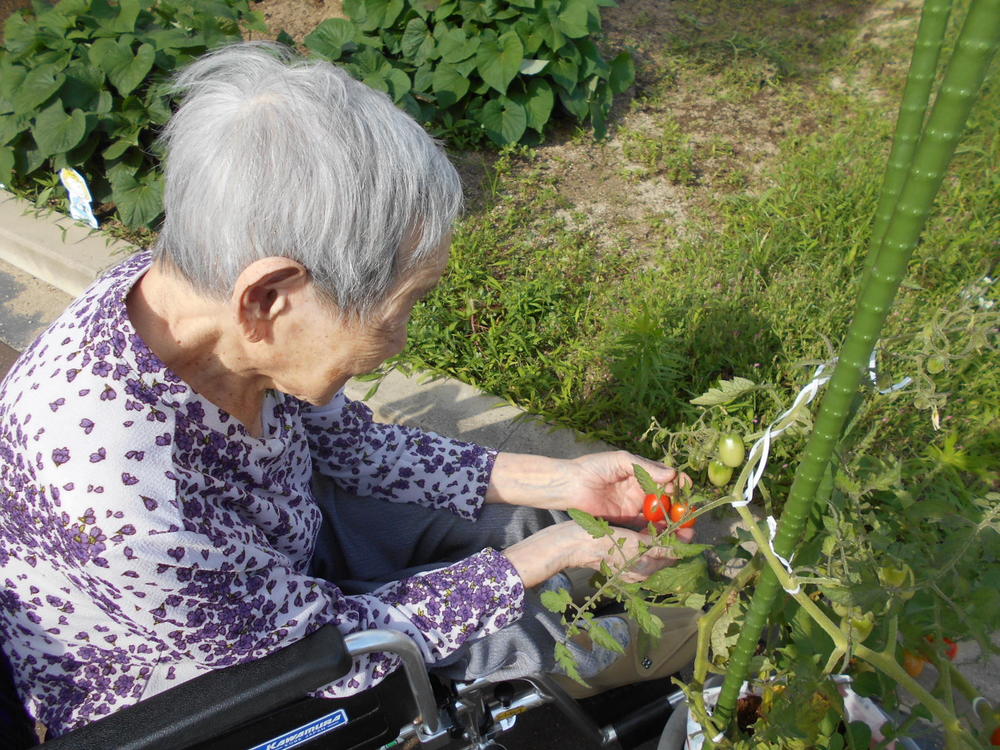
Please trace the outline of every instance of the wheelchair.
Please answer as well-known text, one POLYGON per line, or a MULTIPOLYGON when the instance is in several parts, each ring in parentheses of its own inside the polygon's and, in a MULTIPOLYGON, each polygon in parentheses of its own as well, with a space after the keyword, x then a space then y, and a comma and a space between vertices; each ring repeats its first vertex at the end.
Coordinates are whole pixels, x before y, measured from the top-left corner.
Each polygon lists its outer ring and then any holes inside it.
POLYGON ((417 646, 404 634, 387 630, 362 631, 344 637, 336 627, 328 624, 301 640, 259 660, 209 672, 38 746, 27 714, 15 699, 9 673, 0 675, 6 683, 7 700, 0 700, 0 750, 22 750, 35 746, 44 750, 265 750, 413 750, 417 749, 482 750, 505 747, 497 741, 529 710, 551 704, 582 736, 591 738, 593 747, 630 748, 658 733, 684 695, 678 690, 662 695, 604 726, 547 675, 538 674, 509 681, 444 682, 429 674, 417 646), (346 674, 355 656, 372 652, 390 652, 399 656, 403 666, 374 688, 343 699, 314 698, 308 694, 346 674))

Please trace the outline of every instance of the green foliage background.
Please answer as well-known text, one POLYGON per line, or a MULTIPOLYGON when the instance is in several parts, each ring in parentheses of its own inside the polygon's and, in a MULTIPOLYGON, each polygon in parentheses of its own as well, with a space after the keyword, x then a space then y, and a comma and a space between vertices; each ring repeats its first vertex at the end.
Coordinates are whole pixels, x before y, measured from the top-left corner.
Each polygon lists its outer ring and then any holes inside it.
POLYGON ((170 73, 210 48, 242 39, 241 24, 264 30, 261 16, 250 11, 248 1, 144 2, 137 0, 64 0, 54 6, 38 0, 31 14, 13 13, 5 24, 5 43, 0 52, 0 183, 35 189, 43 203, 58 180, 53 175, 66 165, 82 171, 97 203, 114 202, 121 222, 131 227, 150 226, 162 212, 162 179, 154 144, 156 129, 169 119, 171 100, 164 86, 170 73))
POLYGON ((417 119, 457 146, 474 146, 487 139, 498 145, 539 142, 557 108, 582 122, 589 119, 597 138, 604 138, 613 95, 623 93, 634 81, 633 63, 628 53, 621 53, 608 64, 593 40, 601 32, 600 6, 615 5, 609 0, 378 0, 346 0, 343 8, 349 19, 328 19, 304 40, 307 47, 324 58, 345 64, 360 80, 388 94, 417 119))
MULTIPOLYGON (((155 140, 157 128, 167 122, 173 102, 166 86, 171 73, 205 51, 241 39, 245 31, 268 32, 260 12, 251 10, 249 0, 120 0, 63 0, 54 6, 37 0, 30 14, 14 13, 5 24, 5 45, 0 51, 0 182, 33 194, 39 204, 51 198, 61 167, 76 167, 86 178, 97 203, 113 203, 121 223, 130 228, 155 227, 162 211, 162 180, 155 140)), ((599 8, 609 0, 571 0, 461 1, 347 0, 345 10, 352 19, 328 19, 304 40, 311 52, 339 63, 367 84, 386 93, 432 131, 457 146, 538 142, 555 114, 561 112, 591 123, 599 138, 604 135, 613 94, 625 91, 635 79, 630 56, 624 52, 608 64, 591 39, 601 28, 599 8)), ((296 42, 285 34, 280 39, 292 46, 296 42)))

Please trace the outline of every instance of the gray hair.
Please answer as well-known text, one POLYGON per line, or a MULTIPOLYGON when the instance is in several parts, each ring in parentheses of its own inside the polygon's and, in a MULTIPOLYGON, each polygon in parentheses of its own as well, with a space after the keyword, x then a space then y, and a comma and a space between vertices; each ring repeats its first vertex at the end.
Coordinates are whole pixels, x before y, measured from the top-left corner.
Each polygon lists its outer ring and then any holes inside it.
POLYGON ((160 136, 166 150, 165 218, 153 256, 177 269, 199 292, 218 299, 229 295, 239 274, 253 261, 270 256, 288 257, 306 266, 320 292, 345 313, 365 318, 386 298, 404 272, 417 266, 445 240, 462 206, 459 176, 442 149, 420 126, 389 99, 328 62, 302 59, 283 46, 259 42, 229 45, 198 59, 176 76, 174 89, 185 97, 160 136))

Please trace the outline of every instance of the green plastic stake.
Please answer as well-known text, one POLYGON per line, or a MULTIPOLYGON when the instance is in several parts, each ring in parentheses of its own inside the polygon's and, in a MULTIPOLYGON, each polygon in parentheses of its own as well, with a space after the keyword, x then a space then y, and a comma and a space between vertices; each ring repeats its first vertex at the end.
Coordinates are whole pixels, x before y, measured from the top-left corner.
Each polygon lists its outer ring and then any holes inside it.
MULTIPOLYGON (((936 195, 1000 39, 1000 0, 972 0, 950 63, 920 141, 915 149, 912 164, 885 232, 881 250, 862 287, 854 317, 799 466, 782 515, 774 545, 778 554, 788 559, 798 543, 817 490, 844 427, 850 406, 868 366, 868 362, 932 207, 936 195)), ((740 687, 748 673, 750 661, 779 591, 778 580, 768 567, 761 577, 736 646, 715 711, 719 727, 730 725, 740 687)))
POLYGON ((952 7, 952 0, 927 0, 924 5, 894 135, 893 142, 876 210, 869 251, 865 259, 864 274, 868 274, 873 266, 897 201, 904 184, 923 125, 930 95, 936 77, 939 56, 952 7))

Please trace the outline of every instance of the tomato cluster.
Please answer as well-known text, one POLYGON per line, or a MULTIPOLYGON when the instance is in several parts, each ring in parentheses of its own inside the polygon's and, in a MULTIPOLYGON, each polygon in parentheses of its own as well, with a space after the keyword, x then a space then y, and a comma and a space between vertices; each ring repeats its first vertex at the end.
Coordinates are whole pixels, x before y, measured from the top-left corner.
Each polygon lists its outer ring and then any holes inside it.
POLYGON ((744 443, 741 437, 735 433, 729 433, 720 437, 715 458, 708 463, 708 479, 714 486, 722 487, 728 484, 732 477, 734 469, 742 465, 745 459, 746 453, 744 443))
MULTIPOLYGON (((652 523, 664 523, 668 519, 675 523, 682 521, 693 512, 690 504, 680 501, 675 501, 667 494, 650 494, 646 495, 643 506, 643 516, 652 523)), ((695 526, 695 519, 691 518, 680 525, 680 528, 689 528, 695 526)))
MULTIPOLYGON (((903 665, 904 669, 910 676, 915 677, 919 676, 923 671, 928 659, 923 655, 906 650, 903 651, 903 665)), ((946 645, 944 651, 945 655, 949 661, 953 661, 957 657, 958 651, 958 644, 950 638, 944 637, 943 639, 946 645)), ((928 635, 924 639, 933 645, 935 640, 934 636, 928 635)))

